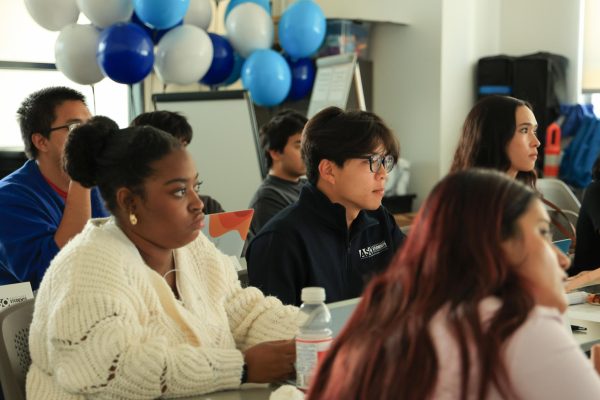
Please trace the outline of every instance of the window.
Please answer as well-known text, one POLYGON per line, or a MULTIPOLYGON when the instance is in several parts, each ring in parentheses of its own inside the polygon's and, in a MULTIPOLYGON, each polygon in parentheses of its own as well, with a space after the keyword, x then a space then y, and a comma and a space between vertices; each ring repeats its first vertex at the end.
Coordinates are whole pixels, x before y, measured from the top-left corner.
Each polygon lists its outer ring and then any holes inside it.
MULTIPOLYGON (((90 111, 94 115, 105 115, 114 120, 119 126, 124 127, 129 124, 128 105, 128 89, 127 85, 118 84, 106 78, 95 85, 95 100, 91 86, 82 86, 71 81, 58 71, 50 69, 19 69, 15 68, 3 69, 1 67, 8 65, 19 67, 19 63, 12 63, 0 62, 0 87, 8 95, 0 96, 0 121, 2 121, 2 132, 0 136, 0 148, 8 148, 19 150, 23 148, 20 130, 16 118, 16 112, 22 102, 29 94, 44 87, 61 85, 71 87, 83 93, 90 111)), ((47 68, 47 64, 30 64, 35 66, 47 68)))
POLYGON ((600 92, 600 46, 598 46, 598 37, 600 37, 600 24, 597 23, 600 18, 600 0, 586 0, 584 8, 583 56, 582 87, 584 93, 596 93, 600 92))
MULTIPOLYGON (((0 12, 3 17, 3 24, 0 24, 0 35, 2 42, 0 49, 0 87, 2 91, 0 98, 0 119, 2 126, 0 133, 0 148, 8 148, 18 150, 23 148, 20 132, 16 119, 16 112, 22 101, 31 93, 45 87, 58 85, 71 87, 83 93, 91 113, 95 115, 105 115, 113 119, 122 127, 127 126, 129 121, 128 108, 130 102, 127 85, 118 84, 107 78, 95 85, 95 100, 91 86, 79 85, 71 81, 54 68, 54 43, 59 33, 48 31, 38 25, 27 12, 24 1, 0 1, 0 12)), ((90 23, 82 15, 79 23, 90 23)))

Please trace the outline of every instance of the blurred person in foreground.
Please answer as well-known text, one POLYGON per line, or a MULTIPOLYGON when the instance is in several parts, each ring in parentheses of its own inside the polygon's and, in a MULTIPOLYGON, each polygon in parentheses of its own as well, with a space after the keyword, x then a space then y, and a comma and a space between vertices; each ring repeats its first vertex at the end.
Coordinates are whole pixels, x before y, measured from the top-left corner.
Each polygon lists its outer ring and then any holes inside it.
POLYGON ((565 325, 563 314, 567 307, 564 283, 569 260, 551 241, 549 217, 537 194, 518 181, 498 172, 475 169, 448 175, 434 188, 419 212, 407 241, 388 269, 369 284, 358 306, 323 361, 308 395, 309 400, 324 399, 600 399, 600 378, 565 325))

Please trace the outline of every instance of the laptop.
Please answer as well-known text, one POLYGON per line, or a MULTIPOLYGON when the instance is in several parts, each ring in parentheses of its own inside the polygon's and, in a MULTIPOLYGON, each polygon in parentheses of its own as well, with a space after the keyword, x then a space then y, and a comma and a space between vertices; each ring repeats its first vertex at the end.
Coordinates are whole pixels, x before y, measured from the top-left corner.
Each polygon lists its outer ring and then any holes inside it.
POLYGON ((352 314, 358 303, 360 302, 361 298, 360 297, 327 304, 330 311, 331 316, 331 320, 330 327, 332 331, 332 336, 336 338, 352 314))
POLYGON ((240 259, 245 241, 247 237, 254 211, 253 209, 243 210, 226 212, 211 214, 207 214, 204 221, 205 223, 202 229, 203 234, 222 252, 227 255, 236 257, 240 259))

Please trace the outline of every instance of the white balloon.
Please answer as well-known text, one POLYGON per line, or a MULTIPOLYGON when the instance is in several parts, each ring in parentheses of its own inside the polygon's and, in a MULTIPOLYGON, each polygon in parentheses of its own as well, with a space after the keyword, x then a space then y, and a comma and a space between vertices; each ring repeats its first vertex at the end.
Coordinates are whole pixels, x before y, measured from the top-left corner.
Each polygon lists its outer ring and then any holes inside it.
POLYGON ((254 50, 271 48, 273 41, 273 33, 274 29, 272 20, 268 13, 260 6, 254 3, 249 2, 240 4, 231 10, 225 22, 227 32, 227 36, 235 50, 244 58, 247 58, 254 50))
POLYGON ((213 47, 209 36, 205 31, 196 26, 184 24, 169 31, 165 35, 159 42, 156 49, 154 69, 161 80, 166 84, 173 83, 183 85, 191 84, 199 81, 207 72, 212 62, 213 56, 213 47))
POLYGON ((58 31, 70 24, 77 22, 80 12, 75 0, 25 0, 25 4, 28 11, 31 16, 40 26, 51 31, 58 31))
POLYGON ((98 29, 91 25, 85 25, 71 24, 62 29, 55 43, 55 56, 57 69, 74 82, 84 85, 93 84, 101 81, 104 77, 96 61, 96 50, 98 45, 99 35, 98 29))
POLYGON ((191 0, 189 6, 188 10, 184 18, 184 23, 194 25, 199 27, 205 30, 207 30, 211 22, 212 16, 212 11, 211 0, 191 0))
POLYGON ((90 21, 97 27, 104 28, 119 22, 128 22, 131 18, 134 10, 132 0, 77 0, 77 4, 79 8, 90 21))

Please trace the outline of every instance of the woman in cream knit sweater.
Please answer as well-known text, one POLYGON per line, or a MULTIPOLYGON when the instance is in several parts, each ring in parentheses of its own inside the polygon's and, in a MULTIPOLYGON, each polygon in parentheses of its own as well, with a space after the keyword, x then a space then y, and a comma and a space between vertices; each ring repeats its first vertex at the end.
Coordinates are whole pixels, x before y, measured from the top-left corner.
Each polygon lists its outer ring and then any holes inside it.
POLYGON ((32 399, 81 399, 86 398, 141 399, 189 396, 238 386, 243 382, 271 382, 283 379, 293 373, 294 347, 291 340, 297 329, 297 308, 287 306, 253 288, 242 289, 230 259, 218 251, 200 232, 203 222, 202 203, 198 196, 198 175, 189 155, 176 139, 164 132, 150 127, 138 127, 121 130, 108 118, 96 117, 70 134, 65 149, 67 170, 72 179, 87 187, 98 186, 114 217, 90 221, 84 230, 61 250, 48 269, 38 292, 30 335, 31 366, 27 378, 27 398, 32 399))

